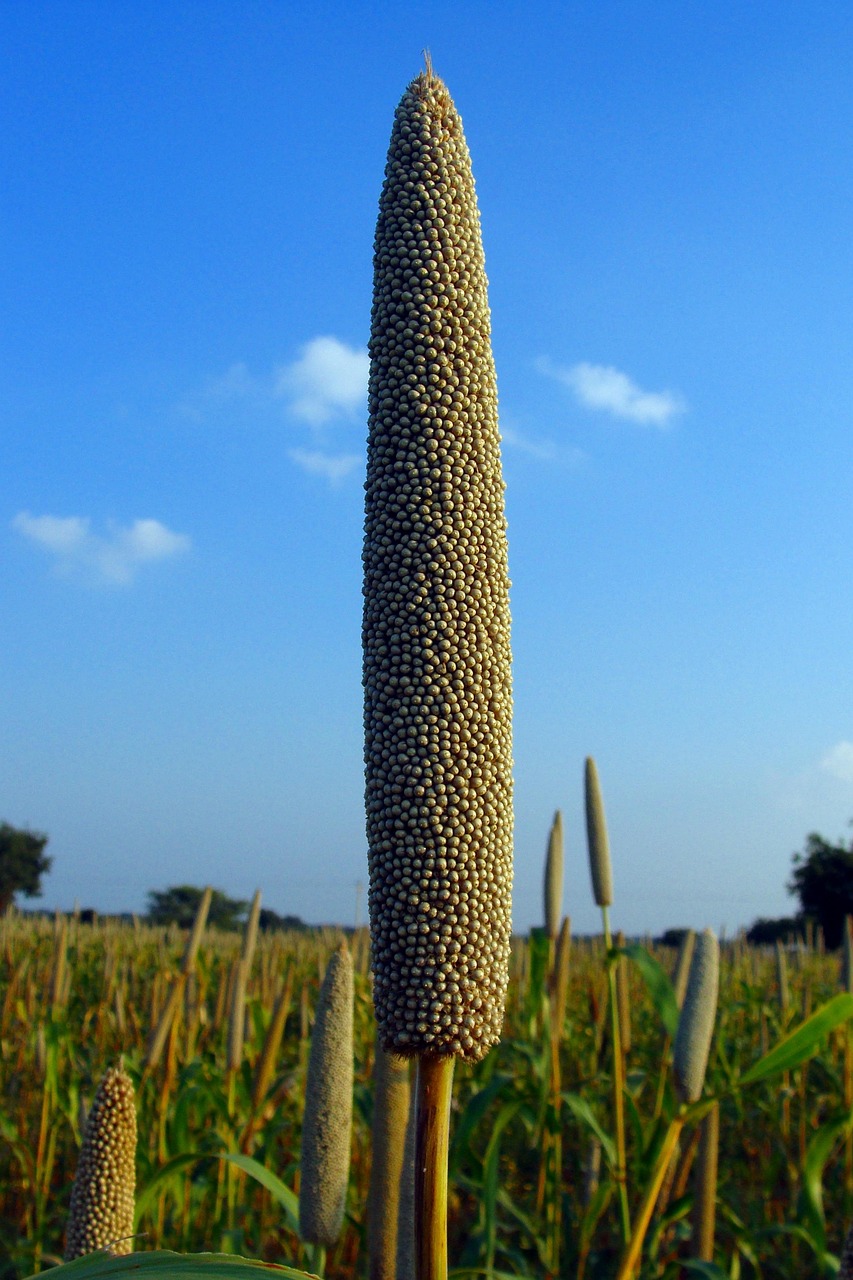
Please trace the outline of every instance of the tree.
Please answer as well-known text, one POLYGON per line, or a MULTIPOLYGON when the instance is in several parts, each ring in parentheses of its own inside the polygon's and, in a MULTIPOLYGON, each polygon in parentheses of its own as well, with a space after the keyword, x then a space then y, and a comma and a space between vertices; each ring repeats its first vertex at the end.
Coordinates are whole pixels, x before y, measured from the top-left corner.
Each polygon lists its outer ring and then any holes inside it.
POLYGON ((755 945, 773 945, 777 940, 786 943, 792 942, 803 936, 803 928, 804 922, 802 916, 792 917, 770 918, 760 917, 753 922, 746 934, 746 938, 749 943, 755 945))
POLYGON ((36 897, 41 895, 41 877, 49 871, 53 860, 44 854, 44 849, 49 840, 47 835, 25 829, 17 829, 4 822, 0 826, 0 916, 4 913, 13 901, 15 894, 19 892, 28 897, 36 897))
MULTIPOLYGON (((163 891, 148 891, 149 900, 147 918, 152 924, 165 925, 176 923, 182 928, 192 928, 204 889, 193 886, 184 885, 170 887, 163 891)), ((236 930, 240 928, 249 904, 245 901, 230 898, 220 891, 213 889, 208 916, 208 924, 226 930, 236 930)))
POLYGON ((679 948, 689 931, 687 928, 679 927, 669 927, 660 937, 655 940, 658 945, 674 948, 679 948))
POLYGON ((262 907, 259 917, 259 927, 261 931, 289 930, 302 931, 307 927, 300 917, 290 914, 282 916, 272 909, 262 907))
POLYGON ((794 871, 788 885, 788 892, 799 897, 802 917, 812 920, 822 928, 826 947, 837 948, 841 943, 846 915, 853 914, 853 841, 848 848, 841 842, 834 846, 816 832, 807 837, 805 851, 793 855, 794 871))

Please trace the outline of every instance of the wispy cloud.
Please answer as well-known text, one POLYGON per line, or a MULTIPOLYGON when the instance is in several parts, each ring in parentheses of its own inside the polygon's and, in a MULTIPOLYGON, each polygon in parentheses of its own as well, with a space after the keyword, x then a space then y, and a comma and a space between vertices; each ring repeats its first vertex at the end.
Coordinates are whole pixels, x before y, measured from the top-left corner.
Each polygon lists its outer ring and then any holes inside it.
POLYGON ((209 399, 223 401, 252 398, 262 394, 262 389, 244 362, 233 362, 223 374, 210 380, 205 390, 205 394, 209 399))
POLYGON ((199 423, 233 416, 236 410, 241 417, 244 409, 250 409, 253 416, 260 410, 270 406, 274 402, 273 378, 257 379, 242 361, 233 363, 221 374, 210 378, 199 388, 185 395, 176 407, 179 414, 183 417, 199 423))
POLYGON ((774 798, 781 812, 801 814, 803 822, 810 824, 810 829, 815 829, 819 822, 825 825, 836 822, 836 813, 842 820, 849 816, 849 806, 853 790, 853 741, 840 740, 817 756, 812 757, 799 773, 778 772, 772 775, 774 798), (828 815, 817 819, 815 815, 828 815))
POLYGON ((553 442, 549 440, 537 440, 520 431, 516 426, 508 424, 503 417, 500 424, 500 431, 501 441, 505 445, 543 461, 553 461, 557 455, 557 451, 553 442))
POLYGON ((842 740, 835 744, 820 760, 820 766, 822 770, 837 780, 847 783, 853 783, 853 742, 842 740))
POLYGON ((320 336, 304 345, 297 360, 279 370, 276 385, 276 392, 288 399, 290 413, 313 426, 322 425, 334 417, 355 415, 367 396, 369 358, 366 350, 352 348, 333 336, 320 336))
POLYGON ((542 462, 554 462, 576 466, 585 461, 587 456, 584 451, 574 446, 556 442, 549 438, 531 435, 525 430, 521 430, 515 422, 507 422, 505 413, 500 419, 500 432, 502 447, 528 456, 542 462))
POLYGON ((362 464, 363 459, 360 455, 346 454, 331 455, 320 451, 295 448, 288 451, 288 455, 294 463, 309 474, 320 476, 334 485, 338 484, 362 464))
POLYGON ((671 424, 672 419, 686 410, 686 402, 680 394, 669 390, 654 392, 642 390, 628 375, 612 366, 598 365, 582 362, 566 367, 553 364, 546 356, 536 362, 539 371, 566 386, 581 404, 589 408, 606 411, 616 417, 641 424, 664 428, 671 424))
POLYGON ((172 531, 155 519, 138 519, 126 528, 109 521, 105 535, 93 533, 89 519, 82 517, 33 516, 24 510, 13 518, 12 527, 29 541, 54 557, 55 566, 60 573, 69 574, 79 573, 93 581, 124 586, 132 582, 141 565, 171 558, 187 552, 192 544, 189 537, 172 531))

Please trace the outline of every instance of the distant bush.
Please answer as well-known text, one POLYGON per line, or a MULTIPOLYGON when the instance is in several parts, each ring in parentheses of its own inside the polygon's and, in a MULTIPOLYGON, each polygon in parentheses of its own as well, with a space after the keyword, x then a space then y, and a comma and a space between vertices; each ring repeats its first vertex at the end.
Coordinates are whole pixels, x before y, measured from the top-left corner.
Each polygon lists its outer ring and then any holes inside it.
POLYGON ((780 918, 759 918, 751 926, 746 934, 747 941, 754 945, 762 945, 773 944, 777 941, 790 942, 802 938, 804 934, 804 920, 800 917, 784 917, 780 918))
POLYGON ((300 917, 293 915, 281 916, 272 909, 262 908, 259 917, 259 928, 263 931, 288 930, 305 930, 307 926, 300 917))
MULTIPOLYGON (((150 923, 157 925, 177 924, 181 928, 192 928, 204 890, 194 886, 172 886, 164 891, 150 891, 147 918, 150 923)), ((241 927, 248 907, 247 901, 231 899, 219 890, 213 890, 207 919, 210 925, 225 930, 236 930, 241 927)))
POLYGON ((655 939, 656 943, 660 945, 678 949, 681 945, 685 936, 691 931, 687 928, 668 928, 659 938, 655 939))

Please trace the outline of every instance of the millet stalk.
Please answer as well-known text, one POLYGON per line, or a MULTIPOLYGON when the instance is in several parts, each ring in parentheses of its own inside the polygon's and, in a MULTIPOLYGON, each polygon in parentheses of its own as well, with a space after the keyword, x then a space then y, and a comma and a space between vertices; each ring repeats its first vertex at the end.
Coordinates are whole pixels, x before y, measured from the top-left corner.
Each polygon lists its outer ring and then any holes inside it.
POLYGON ((617 1271, 616 1280, 632 1280, 639 1267, 644 1240, 669 1166, 674 1155, 691 1106, 700 1099, 704 1082, 717 1008, 719 976, 719 944, 712 930, 706 929, 696 940, 674 1046, 673 1078, 679 1106, 666 1131, 645 1193, 632 1227, 617 1271))
POLYGON ((625 1079, 615 964, 612 958, 612 939, 609 910, 613 897, 611 861, 605 814, 596 765, 593 757, 586 757, 584 780, 586 826, 591 877, 594 898, 601 911, 607 961, 608 994, 611 1034, 613 1095, 616 1148, 616 1166, 614 1176, 617 1186, 623 1241, 629 1241, 631 1229, 627 1187, 627 1164, 624 1101, 625 1079))

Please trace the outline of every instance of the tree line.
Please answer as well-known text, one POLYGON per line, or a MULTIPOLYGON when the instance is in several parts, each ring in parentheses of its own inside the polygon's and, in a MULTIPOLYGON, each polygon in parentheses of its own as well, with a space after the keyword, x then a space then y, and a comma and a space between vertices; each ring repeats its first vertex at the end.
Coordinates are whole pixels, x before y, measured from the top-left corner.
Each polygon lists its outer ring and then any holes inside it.
MULTIPOLYGON (((52 866, 52 858, 44 853, 49 838, 45 833, 14 827, 4 821, 0 826, 0 916, 12 905, 17 894, 30 898, 42 896, 41 882, 52 866)), ((183 928, 192 927, 204 889, 189 885, 179 885, 161 891, 149 890, 146 920, 152 924, 167 926, 174 923, 183 928)), ((248 901, 232 898, 219 890, 213 889, 208 916, 208 924, 226 930, 239 930, 244 923, 250 905, 248 901)), ((304 922, 296 915, 281 915, 270 908, 261 908, 258 925, 262 930, 306 928, 304 922)), ((81 913, 90 916, 95 913, 81 913)))
MULTIPOLYGON (((825 945, 832 950, 840 945, 847 915, 853 915, 853 841, 832 843, 816 832, 807 836, 804 850, 792 855, 793 870, 786 889, 799 899, 799 911, 790 917, 757 919, 747 932, 747 939, 757 945, 802 938, 809 927, 822 929, 825 945)), ((17 893, 29 898, 41 896, 41 881, 52 865, 52 858, 44 854, 49 837, 43 833, 14 827, 4 822, 0 824, 0 916, 14 901, 17 893)), ((176 924, 185 929, 192 925, 204 889, 183 884, 149 892, 146 919, 156 925, 176 924)), ((241 928, 250 904, 213 889, 208 918, 211 925, 228 931, 241 928)), ((268 908, 261 909, 259 925, 263 929, 295 929, 307 927, 297 915, 281 915, 268 908)), ((667 937, 681 932, 669 929, 667 937)))
MULTIPOLYGON (((172 887, 162 891, 149 891, 146 920, 155 925, 176 924, 183 928, 192 928, 204 889, 195 886, 184 885, 172 887)), ((209 925, 226 930, 239 930, 244 923, 250 905, 248 901, 231 898, 219 890, 213 889, 207 919, 209 925)), ((293 915, 281 915, 268 908, 261 908, 259 915, 259 928, 263 930, 286 929, 301 929, 306 927, 300 917, 293 915)))

